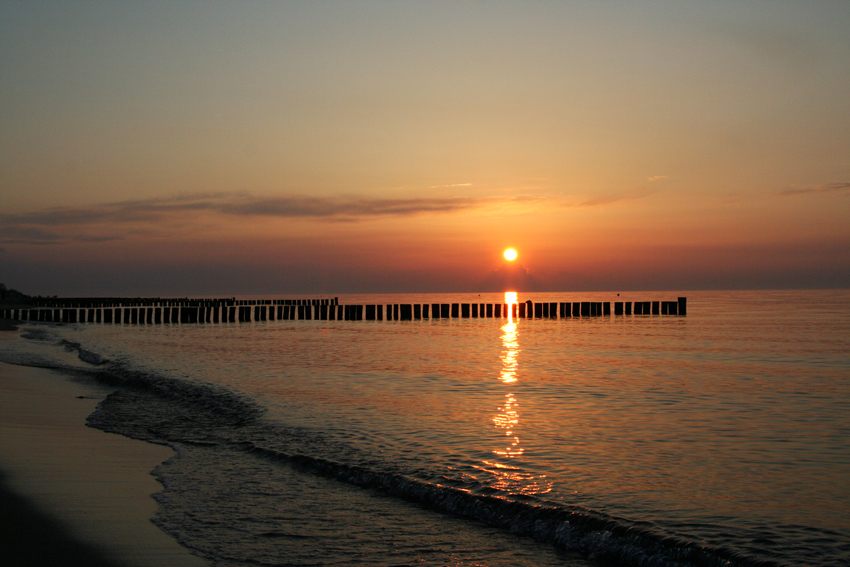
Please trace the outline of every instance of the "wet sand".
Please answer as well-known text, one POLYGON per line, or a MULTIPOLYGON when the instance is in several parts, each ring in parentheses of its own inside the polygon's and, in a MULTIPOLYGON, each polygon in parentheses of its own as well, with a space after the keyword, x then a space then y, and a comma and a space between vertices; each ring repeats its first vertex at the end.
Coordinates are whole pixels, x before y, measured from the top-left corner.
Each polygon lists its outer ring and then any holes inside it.
MULTIPOLYGON (((0 535, 0 548, 4 549, 3 565, 91 565, 137 567, 172 566, 202 567, 209 563, 194 556, 151 522, 157 505, 150 495, 163 489, 149 471, 174 454, 170 448, 141 442, 87 427, 84 420, 110 391, 73 382, 54 371, 0 363, 0 535)), ((17 340, 15 331, 2 333, 2 340, 17 340)))

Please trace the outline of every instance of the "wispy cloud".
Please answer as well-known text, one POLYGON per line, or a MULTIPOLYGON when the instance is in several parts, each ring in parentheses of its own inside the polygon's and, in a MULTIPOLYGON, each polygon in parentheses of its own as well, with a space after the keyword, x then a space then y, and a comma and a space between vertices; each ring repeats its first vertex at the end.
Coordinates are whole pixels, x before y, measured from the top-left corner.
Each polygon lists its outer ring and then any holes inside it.
POLYGON ((332 221, 357 221, 371 218, 398 217, 433 214, 446 214, 513 202, 526 202, 531 199, 525 196, 513 198, 495 197, 473 198, 424 198, 390 199, 348 197, 328 198, 294 196, 260 197, 244 194, 198 194, 156 199, 125 201, 81 207, 59 207, 30 212, 0 214, 0 243, 54 244, 65 242, 80 242, 124 239, 128 234, 151 231, 151 227, 175 227, 192 223, 199 215, 210 214, 233 218, 301 218, 332 221))
POLYGON ((474 185, 471 183, 459 183, 455 184, 451 184, 435 185, 429 187, 429 189, 443 188, 464 187, 468 187, 474 185))
POLYGON ((777 194, 783 196, 789 196, 811 194, 850 194, 850 183, 846 182, 842 183, 831 183, 813 187, 801 188, 791 188, 777 191, 777 194))
POLYGON ((669 177, 665 175, 657 175, 655 176, 650 176, 645 179, 648 179, 646 180, 651 182, 656 181, 663 179, 667 179, 669 177))
POLYGON ((623 194, 607 195, 596 196, 576 203, 572 207, 590 207, 607 205, 619 202, 636 200, 644 198, 656 192, 654 191, 642 191, 644 192, 639 192, 623 194))
POLYGON ((548 207, 574 208, 599 206, 645 197, 650 191, 639 194, 610 195, 587 198, 578 196, 557 197, 522 194, 512 196, 393 198, 345 197, 256 196, 245 193, 213 193, 138 200, 131 200, 77 207, 56 207, 21 213, 0 213, 0 244, 51 245, 74 242, 97 242, 132 239, 138 237, 167 237, 217 226, 240 219, 303 219, 327 222, 357 222, 371 219, 460 213, 485 209, 527 211, 545 201, 548 207))

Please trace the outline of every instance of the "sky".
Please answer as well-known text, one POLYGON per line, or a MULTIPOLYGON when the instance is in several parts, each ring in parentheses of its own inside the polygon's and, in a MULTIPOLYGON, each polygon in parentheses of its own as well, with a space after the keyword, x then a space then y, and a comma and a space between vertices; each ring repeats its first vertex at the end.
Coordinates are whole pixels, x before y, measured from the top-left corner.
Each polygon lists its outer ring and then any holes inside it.
POLYGON ((572 2, 251 2, 56 2, 4 0, 0 5, 0 282, 27 293, 64 296, 143 295, 213 296, 357 293, 501 291, 509 278, 524 291, 850 288, 850 1, 572 2), (510 246, 520 253, 515 265, 507 265, 501 253, 510 246))

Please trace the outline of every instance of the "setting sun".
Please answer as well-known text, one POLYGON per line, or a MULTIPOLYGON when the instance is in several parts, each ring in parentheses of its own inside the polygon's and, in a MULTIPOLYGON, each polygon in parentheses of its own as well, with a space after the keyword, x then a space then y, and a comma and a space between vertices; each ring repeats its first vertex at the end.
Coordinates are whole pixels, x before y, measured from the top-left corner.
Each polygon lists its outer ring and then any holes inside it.
POLYGON ((516 259, 517 257, 517 252, 513 249, 508 249, 504 251, 504 256, 507 260, 512 261, 516 259))

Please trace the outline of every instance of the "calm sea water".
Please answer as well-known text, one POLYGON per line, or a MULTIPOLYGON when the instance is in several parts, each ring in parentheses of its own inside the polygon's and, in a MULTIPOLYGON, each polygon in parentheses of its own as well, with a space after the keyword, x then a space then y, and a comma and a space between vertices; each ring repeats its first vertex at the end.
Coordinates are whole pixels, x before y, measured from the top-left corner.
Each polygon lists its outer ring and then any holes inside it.
MULTIPOLYGON (((771 291, 767 292, 650 292, 614 294, 520 294, 520 301, 669 300, 688 295, 688 316, 615 316, 563 320, 283 321, 210 325, 28 325, 24 340, 2 343, 3 360, 74 368, 117 388, 90 419, 92 426, 174 446, 179 455, 156 470, 165 487, 156 523, 216 565, 586 565, 850 565, 850 291, 771 291), (74 358, 79 348, 102 355, 111 362, 95 367, 74 358)), ((470 295, 340 296, 340 304, 502 302, 500 294, 470 295)))

